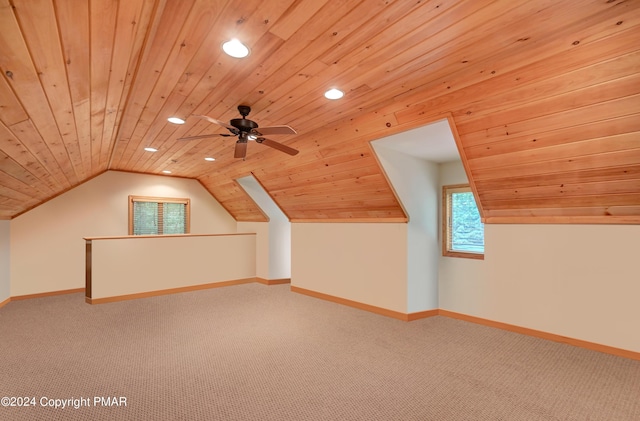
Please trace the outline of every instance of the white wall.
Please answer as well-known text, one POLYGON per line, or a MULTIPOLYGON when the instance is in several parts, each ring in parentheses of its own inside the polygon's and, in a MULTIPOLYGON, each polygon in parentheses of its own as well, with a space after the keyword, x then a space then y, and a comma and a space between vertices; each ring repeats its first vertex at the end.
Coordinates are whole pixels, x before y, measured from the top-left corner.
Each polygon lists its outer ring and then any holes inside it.
POLYGON ((402 313, 407 313, 407 225, 403 223, 292 223, 292 272, 291 285, 298 287, 402 313))
POLYGON ((440 251, 438 236, 439 169, 438 164, 391 149, 384 146, 384 141, 371 142, 385 171, 409 218, 407 229, 407 274, 408 313, 424 311, 438 308, 438 266, 440 251))
POLYGON ((269 222, 245 222, 237 221, 237 233, 256 233, 256 275, 254 276, 264 279, 277 279, 275 278, 270 278, 269 267, 269 241, 270 237, 269 222))
MULTIPOLYGON (((640 226, 600 225, 561 225, 487 224, 485 228, 485 261, 447 257, 440 257, 440 308, 456 312, 633 351, 640 352, 640 334, 638 328, 640 317, 640 266, 637 261, 640 248, 640 226)), ((441 165, 441 180, 443 184, 455 184, 467 182, 461 164, 441 165)))
POLYGON ((238 179, 237 181, 269 218, 268 227, 268 271, 267 276, 263 279, 287 279, 291 277, 291 225, 287 217, 264 189, 253 176, 247 176, 238 179))
POLYGON ((157 291, 229 281, 249 279, 256 276, 255 234, 235 234, 234 235, 143 237, 135 237, 100 239, 92 239, 92 277, 91 298, 96 299, 157 291))
POLYGON ((0 220, 0 303, 4 301, 10 297, 10 220, 0 220))
POLYGON ((166 176, 158 176, 109 171, 10 221, 11 225, 11 295, 15 296, 85 287, 85 243, 82 237, 111 236, 122 236, 128 234, 128 195, 168 197, 187 197, 191 199, 191 234, 236 233, 236 222, 208 192, 197 181, 166 176))

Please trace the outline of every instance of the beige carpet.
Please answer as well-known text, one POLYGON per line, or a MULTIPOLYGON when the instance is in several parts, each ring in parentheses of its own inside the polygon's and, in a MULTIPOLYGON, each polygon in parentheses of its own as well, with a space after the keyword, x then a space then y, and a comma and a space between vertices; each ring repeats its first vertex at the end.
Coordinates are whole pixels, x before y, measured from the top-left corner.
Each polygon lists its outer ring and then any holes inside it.
POLYGON ((85 304, 82 293, 12 302, 0 310, 0 396, 35 398, 36 407, 0 407, 1 420, 534 420, 640 420, 640 362, 437 316, 407 323, 289 292, 289 286, 244 285, 95 306, 85 304), (126 397, 127 407, 94 406, 94 397, 126 397), (67 406, 82 396, 90 403, 77 409, 44 407, 67 399, 67 406))

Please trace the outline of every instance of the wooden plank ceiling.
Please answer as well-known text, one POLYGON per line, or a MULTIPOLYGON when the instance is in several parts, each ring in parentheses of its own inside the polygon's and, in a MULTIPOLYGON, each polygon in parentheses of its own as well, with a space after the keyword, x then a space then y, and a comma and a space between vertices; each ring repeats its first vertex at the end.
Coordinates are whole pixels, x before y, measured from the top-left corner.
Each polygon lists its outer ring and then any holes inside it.
POLYGON ((450 117, 460 153, 486 222, 640 222, 640 0, 454 0, 450 1, 336 0, 0 0, 0 218, 10 219, 109 169, 157 175, 168 169, 175 176, 197 179, 239 221, 261 221, 265 217, 234 180, 252 173, 292 220, 405 220, 405 215, 369 146, 369 141, 450 117), (204 114, 226 122, 238 116, 237 104, 251 105, 250 118, 263 126, 288 124, 299 133, 272 138, 301 151, 295 157, 250 141, 246 160, 233 159, 234 137, 178 141, 181 136, 222 133, 227 130, 189 115, 204 114), (236 36, 252 49, 246 59, 235 59, 221 52, 221 43, 236 36), (332 86, 344 90, 345 97, 337 102, 324 99, 323 92, 332 86), (170 115, 188 119, 183 126, 166 122, 170 115), (155 154, 144 150, 149 146, 159 149, 155 154))

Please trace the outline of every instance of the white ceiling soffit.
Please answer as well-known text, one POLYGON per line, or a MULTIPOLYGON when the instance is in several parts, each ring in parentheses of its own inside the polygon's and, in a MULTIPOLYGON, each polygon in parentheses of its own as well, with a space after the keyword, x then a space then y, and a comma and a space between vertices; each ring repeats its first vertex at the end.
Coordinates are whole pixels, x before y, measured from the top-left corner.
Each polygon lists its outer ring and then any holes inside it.
POLYGON ((454 138, 447 120, 443 119, 421 127, 393 135, 374 141, 376 145, 401 152, 415 157, 437 163, 442 163, 455 161, 459 161, 460 158, 454 138))

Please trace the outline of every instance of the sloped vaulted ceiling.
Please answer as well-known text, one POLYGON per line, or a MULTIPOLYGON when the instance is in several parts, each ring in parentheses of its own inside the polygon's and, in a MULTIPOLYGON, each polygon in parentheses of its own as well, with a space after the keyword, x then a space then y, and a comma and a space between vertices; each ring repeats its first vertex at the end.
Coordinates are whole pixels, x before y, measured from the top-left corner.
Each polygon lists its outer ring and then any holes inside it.
POLYGON ((457 135, 458 149, 487 222, 640 222, 640 2, 628 0, 471 0, 467 1, 289 0, 200 1, 187 0, 0 0, 0 218, 11 218, 107 170, 160 174, 167 169, 175 176, 198 179, 237 220, 263 220, 262 213, 234 180, 252 173, 292 220, 404 220, 405 216, 367 142, 447 117, 457 135), (222 137, 177 142, 183 136, 225 132, 222 128, 189 116, 201 113, 226 121, 236 117, 239 103, 252 106, 251 118, 262 126, 289 124, 299 133, 276 139, 301 151, 294 157, 252 142, 245 161, 232 158, 235 139, 222 137), (249 57, 237 60, 221 53, 221 43, 235 36, 252 48, 249 57), (332 86, 346 91, 343 99, 329 102, 322 93, 332 86), (188 119, 181 127, 166 122, 170 115, 188 119), (159 149, 156 153, 144 152, 146 145, 159 149), (215 156, 216 162, 205 162, 204 156, 215 156))

